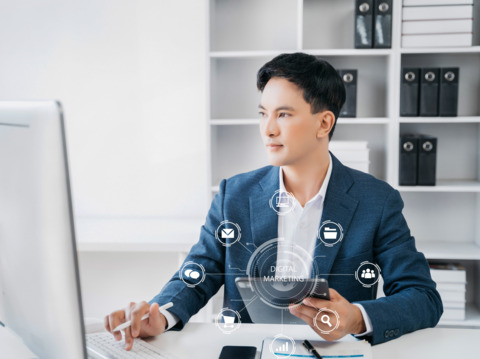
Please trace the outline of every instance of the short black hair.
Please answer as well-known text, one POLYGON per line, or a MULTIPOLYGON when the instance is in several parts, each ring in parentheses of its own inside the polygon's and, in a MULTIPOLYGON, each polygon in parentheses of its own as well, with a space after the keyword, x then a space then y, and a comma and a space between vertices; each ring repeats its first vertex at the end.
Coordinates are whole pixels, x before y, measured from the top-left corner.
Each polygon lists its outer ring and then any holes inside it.
POLYGON ((326 110, 332 111, 335 117, 335 122, 329 134, 329 139, 331 139, 333 134, 339 113, 345 101, 346 95, 344 83, 335 69, 326 61, 317 57, 303 53, 280 54, 261 67, 257 74, 257 89, 262 92, 270 79, 275 77, 284 78, 298 86, 303 92, 305 101, 311 105, 312 113, 316 113, 326 110))

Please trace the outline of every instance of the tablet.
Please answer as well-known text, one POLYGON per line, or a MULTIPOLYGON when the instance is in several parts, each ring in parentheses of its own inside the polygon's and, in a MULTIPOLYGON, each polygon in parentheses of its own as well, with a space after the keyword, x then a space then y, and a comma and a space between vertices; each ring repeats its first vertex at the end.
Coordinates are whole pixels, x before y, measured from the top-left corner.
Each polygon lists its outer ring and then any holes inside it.
POLYGON ((289 304, 300 304, 305 297, 313 297, 328 300, 330 300, 328 284, 327 280, 320 278, 315 278, 291 280, 272 280, 272 278, 259 278, 237 277, 235 280, 237 288, 245 304, 248 313, 253 323, 286 324, 306 324, 303 320, 291 314, 288 309, 289 304))

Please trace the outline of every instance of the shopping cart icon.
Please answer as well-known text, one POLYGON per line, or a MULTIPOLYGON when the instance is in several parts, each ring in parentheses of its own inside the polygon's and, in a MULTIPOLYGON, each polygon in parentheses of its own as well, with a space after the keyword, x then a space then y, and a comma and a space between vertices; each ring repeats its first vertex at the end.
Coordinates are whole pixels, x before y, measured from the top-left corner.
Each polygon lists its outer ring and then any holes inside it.
POLYGON ((235 317, 231 316, 223 315, 224 323, 224 328, 230 328, 234 327, 235 323, 235 317))
POLYGON ((338 238, 337 237, 338 233, 336 228, 325 227, 323 233, 325 239, 330 239, 334 240, 338 238))

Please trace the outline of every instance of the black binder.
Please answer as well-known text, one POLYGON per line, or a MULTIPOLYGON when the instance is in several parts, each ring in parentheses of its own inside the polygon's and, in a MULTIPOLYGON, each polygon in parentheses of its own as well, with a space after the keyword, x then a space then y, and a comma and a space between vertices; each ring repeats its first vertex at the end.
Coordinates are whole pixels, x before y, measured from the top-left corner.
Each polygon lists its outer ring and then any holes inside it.
POLYGON ((373 36, 372 32, 373 20, 373 0, 356 0, 355 21, 355 48, 372 48, 373 36))
POLYGON ((439 102, 439 116, 457 116, 458 100, 459 70, 458 66, 453 68, 442 68, 440 72, 440 79, 439 102))
POLYGON ((420 116, 438 116, 439 75, 440 73, 439 68, 421 68, 420 85, 420 95, 419 112, 420 116))
POLYGON ((374 0, 374 20, 373 24, 374 30, 374 48, 391 48, 392 26, 392 0, 374 0))
POLYGON ((356 117, 357 83, 357 69, 348 69, 346 70, 337 70, 344 83, 346 91, 346 100, 340 112, 340 117, 356 117))
POLYGON ((419 143, 418 166, 417 185, 423 185, 434 186, 436 182, 436 164, 437 142, 437 138, 430 136, 421 135, 419 138, 419 143))
POLYGON ((419 105, 419 80, 420 68, 402 68, 402 74, 400 94, 400 116, 418 116, 419 113, 418 109, 419 105))
POLYGON ((417 170, 418 148, 418 142, 419 140, 417 136, 409 134, 400 136, 400 144, 399 167, 399 185, 413 186, 417 184, 417 170))

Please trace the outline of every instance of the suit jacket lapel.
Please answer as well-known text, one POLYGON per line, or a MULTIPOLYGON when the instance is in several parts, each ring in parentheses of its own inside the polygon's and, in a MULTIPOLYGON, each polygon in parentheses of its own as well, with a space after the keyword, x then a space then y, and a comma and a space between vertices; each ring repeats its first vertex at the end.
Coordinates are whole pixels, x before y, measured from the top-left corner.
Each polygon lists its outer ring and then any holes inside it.
POLYGON ((267 174, 261 179, 257 188, 252 194, 249 199, 250 205, 250 219, 253 241, 257 248, 268 240, 277 238, 278 234, 278 215, 270 206, 269 202, 276 190, 279 190, 279 167, 271 167, 267 174))
MULTIPOLYGON (((325 221, 329 220, 341 225, 343 232, 344 238, 347 234, 352 219, 358 204, 357 200, 349 196, 347 192, 353 183, 353 180, 342 164, 331 154, 333 163, 332 172, 325 197, 322 218, 320 225, 325 221)), ((327 278, 329 274, 337 254, 343 242, 343 240, 330 247, 327 246, 317 238, 316 247, 314 253, 314 261, 317 265, 313 267, 312 276, 317 276, 327 278)))

